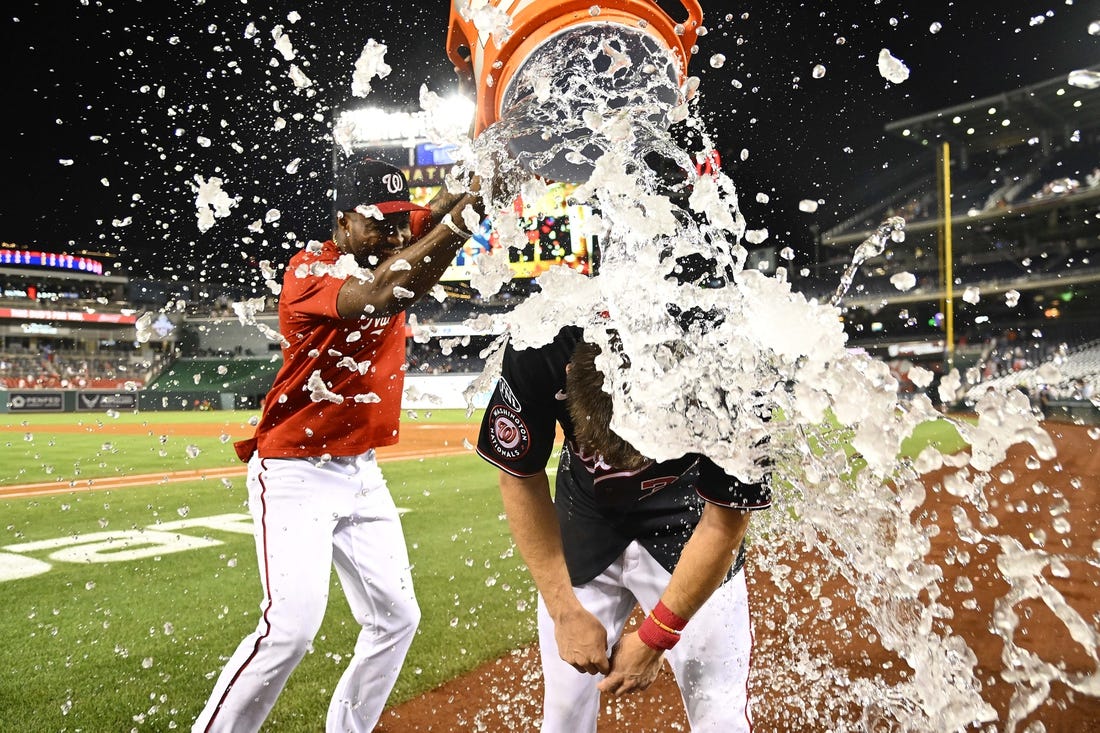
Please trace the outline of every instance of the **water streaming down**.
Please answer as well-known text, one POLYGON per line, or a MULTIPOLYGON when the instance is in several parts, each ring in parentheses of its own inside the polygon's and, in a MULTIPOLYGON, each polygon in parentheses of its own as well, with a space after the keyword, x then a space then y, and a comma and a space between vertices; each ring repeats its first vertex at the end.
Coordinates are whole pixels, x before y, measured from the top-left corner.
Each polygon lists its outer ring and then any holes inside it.
MULTIPOLYGON (((695 176, 690 154, 676 146, 667 124, 684 120, 709 144, 704 123, 691 115, 683 89, 676 99, 646 96, 647 86, 615 86, 575 67, 624 74, 615 29, 584 33, 532 65, 533 92, 517 100, 455 169, 460 180, 474 173, 496 178, 491 209, 510 213, 513 196, 543 186, 530 171, 564 170, 584 181, 573 196, 598 212, 586 226, 601 242, 600 272, 593 278, 559 267, 538 278, 541 291, 502 317, 517 349, 547 344, 562 326, 576 324, 602 349, 599 364, 614 402, 613 429, 648 456, 663 461, 690 452, 704 453, 741 481, 757 481, 771 471, 777 500, 773 508, 754 517, 751 532, 757 566, 790 595, 773 600, 784 607, 810 598, 827 608, 830 600, 824 577, 794 582, 807 553, 823 557, 825 575, 846 582, 864 618, 852 632, 873 639, 905 663, 905 675, 842 679, 829 654, 794 638, 783 652, 753 661, 780 679, 785 671, 797 684, 780 692, 824 716, 819 729, 845 729, 844 707, 862 711, 860 729, 897 731, 1012 730, 1047 697, 1053 680, 1089 696, 1100 693, 1097 624, 1075 612, 1041 575, 1045 567, 1073 560, 1097 566, 1096 555, 1057 555, 999 534, 988 518, 990 473, 1013 445, 1026 442, 1044 462, 1055 459, 1054 446, 1022 392, 988 392, 974 404, 975 423, 942 415, 925 395, 902 401, 887 365, 848 348, 838 308, 863 261, 904 242, 904 220, 891 218, 860 246, 828 304, 794 292, 782 267, 772 277, 744 267, 747 252, 741 242, 746 228, 733 183, 726 174, 695 176), (1007 719, 995 722, 996 711, 984 697, 973 650, 951 627, 951 612, 942 602, 945 568, 930 555, 931 539, 942 530, 924 509, 928 491, 922 479, 932 471, 946 471, 942 488, 955 502, 951 513, 959 544, 982 554, 999 547, 998 568, 1010 591, 1000 599, 988 626, 1004 643, 1002 676, 1016 686, 1007 719), (1020 645, 1015 635, 1020 605, 1029 599, 1045 603, 1094 663, 1092 671, 1074 675, 1020 645), (949 420, 971 446, 968 454, 943 455, 931 446, 914 459, 899 458, 902 443, 921 422, 949 420), (646 162, 672 161, 692 185, 677 187, 646 162), (547 144, 515 157, 513 141, 535 135, 547 144)), ((507 213, 494 219, 503 243, 518 248, 527 243, 516 221, 507 213)), ((955 372, 940 387, 945 400, 954 400, 955 372)), ((491 366, 476 384, 484 387, 496 377, 491 366)), ((952 556, 965 574, 969 568, 961 550, 952 556)), ((625 72, 646 80, 646 71, 626 67, 625 72)))
POLYGON ((835 306, 839 305, 851 287, 860 268, 868 259, 882 254, 889 242, 899 243, 904 241, 904 232, 905 220, 900 217, 894 216, 889 218, 880 225, 873 234, 863 241, 856 250, 850 263, 846 268, 830 301, 831 305, 835 306))

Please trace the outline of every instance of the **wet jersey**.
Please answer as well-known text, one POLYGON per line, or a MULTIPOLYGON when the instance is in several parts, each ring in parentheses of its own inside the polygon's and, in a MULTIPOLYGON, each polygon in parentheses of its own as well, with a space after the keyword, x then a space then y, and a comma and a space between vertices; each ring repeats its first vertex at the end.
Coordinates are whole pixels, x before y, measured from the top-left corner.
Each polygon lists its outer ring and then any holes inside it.
MULTIPOLYGON (((566 561, 574 586, 595 578, 636 539, 671 573, 684 546, 699 520, 704 500, 745 511, 770 507, 770 490, 766 484, 745 484, 736 480, 704 456, 692 454, 668 462, 651 462, 636 471, 621 471, 602 462, 598 456, 585 456, 576 448, 573 427, 565 401, 566 366, 581 335, 580 328, 566 327, 550 344, 538 349, 515 350, 508 346, 504 358, 501 377, 486 409, 479 436, 477 452, 490 463, 515 476, 532 476, 544 471, 555 446, 557 424, 565 435, 555 483, 555 506, 560 523, 566 561)), ((743 560, 739 553, 735 571, 743 560)))
POLYGON ((337 295, 345 279, 327 271, 341 255, 331 240, 315 252, 303 250, 291 258, 284 276, 279 305, 280 331, 284 338, 283 363, 266 398, 263 414, 253 438, 235 444, 238 456, 246 462, 254 449, 264 458, 292 457, 349 456, 397 442, 405 360, 405 324, 403 312, 391 317, 343 319, 337 314, 337 295))

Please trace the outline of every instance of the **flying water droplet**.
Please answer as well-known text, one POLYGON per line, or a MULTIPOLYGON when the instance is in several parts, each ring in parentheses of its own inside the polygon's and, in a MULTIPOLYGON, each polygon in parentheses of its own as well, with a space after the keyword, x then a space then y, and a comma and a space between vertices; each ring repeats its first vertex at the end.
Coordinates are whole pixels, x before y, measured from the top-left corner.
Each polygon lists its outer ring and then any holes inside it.
POLYGON ((1095 89, 1100 87, 1100 72, 1088 69, 1078 69, 1070 72, 1067 79, 1067 83, 1072 86, 1085 89, 1095 89))
POLYGON ((903 61, 893 56, 889 50, 884 48, 880 52, 878 59, 878 68, 880 75, 888 81, 895 84, 901 84, 909 78, 910 74, 910 70, 903 61))
POLYGON ((907 291, 916 286, 916 276, 909 272, 895 273, 890 278, 890 282, 898 291, 907 291))

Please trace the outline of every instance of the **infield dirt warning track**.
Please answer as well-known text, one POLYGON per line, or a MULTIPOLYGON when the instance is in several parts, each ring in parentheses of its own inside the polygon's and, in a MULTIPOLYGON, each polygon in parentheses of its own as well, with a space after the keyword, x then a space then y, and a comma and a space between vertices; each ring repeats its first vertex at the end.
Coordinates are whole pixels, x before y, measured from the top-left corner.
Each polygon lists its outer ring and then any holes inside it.
MULTIPOLYGON (((850 701, 838 705, 829 684, 815 684, 794 660, 793 650, 805 646, 814 656, 830 659, 836 681, 881 677, 895 683, 907 674, 907 665, 867 634, 839 634, 832 621, 819 615, 809 594, 780 590, 750 552, 747 567, 755 649, 749 686, 754 708, 753 733, 816 733, 867 730, 860 721, 864 711, 850 701)), ((1036 466, 1028 460, 1034 451, 1026 445, 1016 445, 995 472, 1012 471, 1015 481, 990 485, 990 513, 1002 533, 1027 543, 1044 534, 1067 555, 1067 575, 1044 571, 1044 581, 1086 620, 1100 617, 1100 565, 1088 561, 1100 531, 1100 444, 1087 427, 1047 422, 1045 426, 1058 446, 1058 459, 1036 466), (1057 516, 1073 518, 1068 529, 1054 529, 1057 516)), ((376 733, 537 730, 543 689, 536 645, 485 663, 472 672, 385 712, 376 733)), ((997 722, 967 730, 997 733, 1005 730, 1013 684, 1003 677, 1002 642, 987 627, 997 602, 1011 591, 992 566, 993 550, 973 562, 989 566, 966 593, 955 585, 964 568, 945 559, 957 541, 951 518, 952 496, 941 489, 947 470, 927 474, 928 497, 924 508, 935 513, 940 531, 932 540, 929 557, 945 570, 943 602, 951 611, 950 624, 975 653, 984 697, 997 711, 997 722)), ((656 683, 644 692, 602 701, 598 730, 602 733, 664 733, 690 730, 676 686, 666 664, 656 683)), ((1069 674, 1091 675, 1098 665, 1088 643, 1080 644, 1044 603, 1031 599, 1019 607, 1022 616, 1016 637, 1021 646, 1037 651, 1069 674)), ((1076 733, 1100 731, 1100 698, 1074 692, 1055 680, 1048 698, 1012 730, 1076 733)), ((865 613, 854 605, 852 589, 834 576, 822 593, 832 601, 832 619, 844 618, 857 633, 865 613)), ((798 562, 807 584, 830 575, 820 555, 804 554, 798 562)))
MULTIPOLYGON (((1011 471, 1016 480, 995 487, 990 510, 1002 533, 1026 539, 1038 530, 1079 558, 1067 564, 1069 575, 1045 573, 1046 581, 1085 619, 1100 616, 1100 566, 1083 560, 1100 534, 1100 443, 1085 426, 1046 424, 1058 448, 1058 459, 1037 467, 1029 464, 1030 448, 1017 445, 996 471, 1011 471), (1069 530, 1057 530, 1051 522, 1059 514, 1073 519, 1069 530)), ((827 623, 819 623, 808 610, 798 628, 785 627, 784 599, 794 611, 811 599, 786 595, 772 584, 769 574, 757 571, 751 553, 748 571, 755 640, 750 690, 754 704, 754 730, 760 733, 829 730, 861 730, 859 708, 835 709, 832 701, 780 661, 788 656, 791 633, 820 655, 828 655, 842 677, 854 679, 881 674, 904 676, 906 667, 896 656, 859 634, 842 641, 827 623), (822 728, 821 721, 831 719, 833 726, 822 728)), ((421 696, 387 710, 377 731, 532 730, 540 717, 541 682, 537 646, 530 646, 496 659, 421 696)), ((967 594, 960 594, 951 578, 945 578, 943 602, 952 609, 952 627, 974 650, 985 699, 997 710, 999 723, 983 730, 1001 730, 1013 688, 1002 676, 1001 641, 987 629, 996 602, 1009 591, 991 567, 967 594)), ((643 693, 603 702, 599 727, 600 733, 663 733, 688 728, 673 678, 666 667, 653 687, 643 693)), ((1073 674, 1090 674, 1097 661, 1040 602, 1026 602, 1017 640, 1073 674)), ((245 473, 243 463, 221 468, 1 486, 0 499, 238 477, 245 473)), ((432 424, 405 420, 398 445, 378 450, 381 463, 471 453, 478 426, 465 424, 432 424)), ((1048 699, 1014 729, 1064 733, 1100 730, 1100 698, 1077 694, 1056 681, 1048 699)), ((30 429, 37 432, 70 433, 88 432, 110 436, 208 436, 222 429, 227 440, 245 437, 252 431, 247 425, 229 426, 186 424, 124 425, 97 422, 93 425, 47 426, 30 429)), ((942 472, 927 475, 929 509, 938 509, 940 531, 930 551, 940 565, 953 573, 959 570, 943 561, 951 546, 950 496, 934 489, 944 479, 942 472)), ((834 582, 825 594, 833 600, 834 616, 845 616, 858 629, 860 611, 853 607, 851 591, 834 582)), ((808 577, 826 576, 820 557, 807 555, 799 562, 808 577)), ((0 425, 0 432, 28 432, 27 426, 0 425)))

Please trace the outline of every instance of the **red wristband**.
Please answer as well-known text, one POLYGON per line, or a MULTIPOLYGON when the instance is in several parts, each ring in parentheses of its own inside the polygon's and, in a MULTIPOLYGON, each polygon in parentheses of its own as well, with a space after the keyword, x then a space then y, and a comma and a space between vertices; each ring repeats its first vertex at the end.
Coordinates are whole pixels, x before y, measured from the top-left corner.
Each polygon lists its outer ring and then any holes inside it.
POLYGON ((682 618, 673 612, 659 600, 652 612, 654 619, 662 625, 678 633, 686 626, 687 620, 682 618))
POLYGON ((681 639, 680 632, 686 624, 686 621, 671 611, 659 601, 657 605, 645 619, 637 631, 640 640, 653 649, 662 651, 670 649, 681 639))

